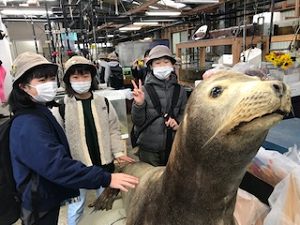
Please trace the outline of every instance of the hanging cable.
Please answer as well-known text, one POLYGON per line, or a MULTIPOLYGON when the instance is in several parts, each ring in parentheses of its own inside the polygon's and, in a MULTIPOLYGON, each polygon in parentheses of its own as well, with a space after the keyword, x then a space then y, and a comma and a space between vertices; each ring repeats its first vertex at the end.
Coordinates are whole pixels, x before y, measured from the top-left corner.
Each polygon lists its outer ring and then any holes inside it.
MULTIPOLYGON (((49 17, 48 9, 48 5, 46 1, 47 0, 44 0, 45 7, 47 20, 48 27, 49 37, 51 44, 52 50, 50 47, 49 50, 50 56, 52 56, 53 58, 52 53, 56 52, 55 51, 55 47, 53 39, 53 36, 52 29, 49 17)), ((54 56, 54 60, 52 57, 53 62, 55 62, 55 56, 54 56)))
MULTIPOLYGON (((97 20, 95 23, 96 13, 95 15, 95 10, 93 8, 92 2, 88 3, 90 4, 91 12, 91 19, 92 25, 93 35, 95 51, 95 56, 97 59, 98 51, 97 47, 96 34, 96 22, 98 22, 97 20)), ((91 53, 91 55, 93 61, 93 56, 91 53)))
POLYGON ((63 4, 62 3, 63 15, 63 19, 65 31, 65 36, 67 43, 67 54, 69 55, 73 54, 72 53, 69 40, 68 26, 67 19, 67 15, 66 10, 65 3, 64 1, 66 0, 61 0, 63 4))
POLYGON ((34 40, 36 51, 37 54, 38 52, 38 48, 36 36, 35 29, 33 21, 32 16, 30 17, 31 21, 32 28, 34 40))
POLYGON ((243 32, 243 55, 242 62, 245 62, 245 56, 246 40, 246 6, 247 2, 248 1, 244 2, 244 13, 243 22, 244 20, 243 25, 244 25, 243 32))
POLYGON ((118 1, 119 0, 115 0, 115 14, 118 15, 119 15, 118 8, 118 3, 117 5, 118 1))
POLYGON ((120 3, 125 13, 127 12, 127 11, 122 1, 123 0, 119 0, 120 3))
POLYGON ((269 54, 271 50, 271 41, 273 30, 273 23, 274 7, 274 0, 271 0, 271 17, 270 26, 269 33, 270 31, 269 36, 269 54))

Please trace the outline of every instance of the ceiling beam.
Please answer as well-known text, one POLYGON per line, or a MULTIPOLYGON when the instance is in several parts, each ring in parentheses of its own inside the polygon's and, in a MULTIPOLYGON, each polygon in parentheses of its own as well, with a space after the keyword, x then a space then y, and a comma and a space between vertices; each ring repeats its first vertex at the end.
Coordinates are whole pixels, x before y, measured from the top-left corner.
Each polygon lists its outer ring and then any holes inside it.
MULTIPOLYGON (((134 9, 130 10, 127 12, 119 16, 122 17, 126 17, 130 15, 133 15, 141 11, 145 10, 151 5, 156 3, 161 0, 152 0, 148 1, 140 6, 134 9)), ((104 29, 111 26, 113 24, 111 23, 106 23, 102 25, 97 28, 96 32, 104 29)))

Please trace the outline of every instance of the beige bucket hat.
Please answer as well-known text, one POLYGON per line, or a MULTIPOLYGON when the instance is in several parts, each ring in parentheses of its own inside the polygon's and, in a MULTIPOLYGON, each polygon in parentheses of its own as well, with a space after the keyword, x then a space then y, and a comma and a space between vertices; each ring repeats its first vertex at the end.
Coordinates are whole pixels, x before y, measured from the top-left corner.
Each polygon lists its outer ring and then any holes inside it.
POLYGON ((106 59, 108 57, 102 52, 98 55, 98 59, 106 59))
POLYGON ((175 64, 176 61, 172 55, 172 54, 170 50, 167 46, 162 45, 158 45, 151 49, 151 50, 149 54, 149 58, 147 62, 148 67, 150 65, 151 65, 153 60, 156 59, 163 57, 167 57, 171 60, 172 64, 175 64))
POLYGON ((114 60, 118 61, 118 58, 115 52, 113 52, 109 54, 108 57, 109 60, 114 60))
POLYGON ((182 63, 182 59, 179 57, 175 57, 176 63, 177 64, 181 65, 182 63))
POLYGON ((17 56, 17 58, 13 61, 11 69, 11 74, 14 79, 14 82, 18 80, 20 78, 29 70, 35 67, 43 65, 52 66, 56 68, 57 70, 58 66, 55 64, 50 62, 45 58, 43 56, 33 52, 24 52, 17 56))
POLYGON ((94 77, 95 76, 97 72, 96 68, 91 61, 82 56, 72 56, 65 64, 65 69, 64 78, 64 82, 66 77, 67 78, 69 74, 68 73, 71 67, 72 68, 73 66, 84 65, 85 65, 89 67, 92 77, 94 77))

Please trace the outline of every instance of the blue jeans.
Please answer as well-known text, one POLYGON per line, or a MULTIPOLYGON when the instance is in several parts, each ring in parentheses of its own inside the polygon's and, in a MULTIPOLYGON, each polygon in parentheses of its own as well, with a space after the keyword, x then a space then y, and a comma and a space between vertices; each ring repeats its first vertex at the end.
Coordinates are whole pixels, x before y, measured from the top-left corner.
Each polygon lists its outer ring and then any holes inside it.
MULTIPOLYGON (((80 189, 80 200, 77 202, 70 204, 68 210, 68 225, 76 225, 79 221, 83 215, 86 199, 87 193, 87 189, 80 189)), ((98 198, 103 191, 104 189, 103 187, 99 187, 101 188, 95 190, 98 198)))

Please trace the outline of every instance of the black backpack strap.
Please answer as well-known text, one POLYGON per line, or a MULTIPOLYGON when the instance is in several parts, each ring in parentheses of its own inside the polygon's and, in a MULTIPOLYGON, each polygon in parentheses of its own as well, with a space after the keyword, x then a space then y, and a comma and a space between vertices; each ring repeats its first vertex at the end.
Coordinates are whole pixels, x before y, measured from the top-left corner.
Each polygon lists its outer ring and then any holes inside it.
POLYGON ((105 83, 105 67, 104 67, 100 65, 99 68, 100 66, 101 70, 99 76, 99 83, 105 83))
POLYGON ((175 84, 174 91, 173 93, 171 105, 169 113, 168 113, 170 117, 174 118, 174 109, 178 101, 180 93, 180 88, 181 88, 179 84, 175 84))
POLYGON ((159 116, 161 115, 157 116, 153 118, 149 121, 143 126, 141 128, 136 135, 137 137, 145 130, 157 119, 162 116, 159 116))
POLYGON ((158 116, 157 116, 153 118, 149 121, 143 126, 141 128, 139 131, 135 132, 134 128, 135 126, 133 125, 130 133, 131 137, 130 136, 131 140, 131 144, 133 148, 137 146, 137 143, 136 143, 141 133, 145 130, 157 119, 161 117, 159 114, 158 116))
POLYGON ((144 86, 147 91, 152 102, 157 112, 160 116, 163 116, 161 110, 161 106, 159 98, 153 86, 148 84, 145 84, 144 86))
MULTIPOLYGON (((169 156, 171 151, 173 140, 173 130, 170 128, 168 128, 167 131, 166 141, 165 150, 165 164, 167 164, 169 156)), ((168 114, 171 117, 176 120, 174 117, 174 109, 178 101, 179 96, 180 92, 180 85, 176 84, 175 85, 173 94, 172 99, 170 110, 168 114)), ((177 122, 178 124, 178 121, 177 122)))
POLYGON ((62 104, 58 106, 59 113, 61 117, 63 120, 64 122, 65 120, 65 103, 63 102, 62 104))
POLYGON ((104 99, 105 97, 105 103, 106 103, 108 114, 109 112, 109 102, 107 98, 105 96, 104 99))
POLYGON ((38 203, 38 195, 37 186, 38 188, 37 174, 34 172, 32 172, 31 181, 31 192, 32 202, 32 206, 34 218, 35 223, 33 223, 37 225, 39 224, 39 220, 38 203))

